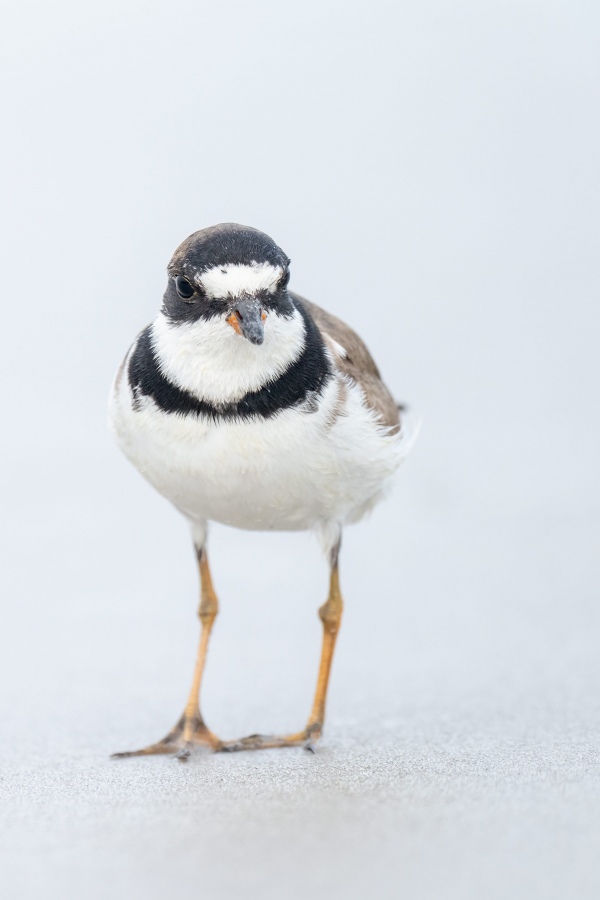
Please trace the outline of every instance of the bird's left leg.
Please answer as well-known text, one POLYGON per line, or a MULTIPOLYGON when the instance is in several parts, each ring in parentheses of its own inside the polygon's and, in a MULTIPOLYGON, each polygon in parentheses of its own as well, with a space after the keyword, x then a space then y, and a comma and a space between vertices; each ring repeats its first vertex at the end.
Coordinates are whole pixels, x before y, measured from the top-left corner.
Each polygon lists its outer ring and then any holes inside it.
POLYGON ((306 726, 302 731, 280 736, 255 734, 241 739, 223 742, 218 749, 225 751, 233 751, 284 747, 301 746, 314 751, 314 745, 321 736, 324 723, 326 698, 334 651, 343 611, 343 601, 340 589, 338 563, 340 544, 340 536, 330 551, 330 561, 331 565, 329 594, 325 603, 319 608, 319 616, 323 625, 323 632, 321 657, 312 709, 306 726))
POLYGON ((221 741, 207 728, 200 711, 199 699, 209 640, 213 625, 218 612, 218 601, 212 582, 204 540, 196 549, 200 576, 201 592, 200 604, 198 613, 201 623, 201 631, 192 684, 184 712, 174 727, 161 741, 136 751, 129 751, 113 754, 114 758, 175 753, 180 760, 188 759, 193 745, 205 745, 215 750, 221 749, 221 741))

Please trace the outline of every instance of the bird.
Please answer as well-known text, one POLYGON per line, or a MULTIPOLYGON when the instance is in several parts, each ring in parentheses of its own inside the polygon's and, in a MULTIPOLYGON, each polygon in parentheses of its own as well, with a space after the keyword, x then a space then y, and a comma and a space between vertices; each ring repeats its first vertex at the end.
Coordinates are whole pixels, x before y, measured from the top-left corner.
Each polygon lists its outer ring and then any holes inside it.
POLYGON ((161 307, 154 321, 139 334, 119 367, 110 392, 109 421, 119 447, 147 481, 176 507, 189 523, 200 577, 200 636, 191 688, 182 716, 164 738, 142 749, 112 754, 117 758, 170 754, 185 761, 198 746, 218 752, 300 746, 313 751, 323 732, 328 683, 343 607, 338 570, 343 527, 359 520, 388 494, 394 474, 414 442, 415 431, 406 425, 404 408, 393 399, 361 337, 340 319, 289 289, 290 259, 268 235, 252 227, 225 222, 193 233, 176 250, 167 267, 168 280, 161 307), (329 562, 329 593, 319 612, 323 630, 321 655, 312 709, 305 727, 289 735, 254 734, 234 740, 221 740, 207 725, 201 712, 200 697, 209 641, 219 606, 208 561, 207 536, 211 521, 246 530, 314 531, 329 562))

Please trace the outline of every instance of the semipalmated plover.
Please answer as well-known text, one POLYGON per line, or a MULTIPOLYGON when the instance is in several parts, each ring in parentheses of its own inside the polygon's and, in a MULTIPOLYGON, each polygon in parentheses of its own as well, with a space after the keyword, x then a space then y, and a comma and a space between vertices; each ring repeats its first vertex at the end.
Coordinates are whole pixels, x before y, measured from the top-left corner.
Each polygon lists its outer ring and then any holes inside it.
POLYGON ((201 636, 191 691, 183 715, 165 739, 141 750, 117 754, 121 756, 173 753, 185 760, 194 744, 205 744, 217 751, 289 746, 312 747, 322 733, 330 667, 342 613, 338 566, 342 528, 364 516, 387 493, 393 474, 413 442, 363 340, 341 320, 288 289, 290 260, 271 238, 256 229, 233 224, 223 224, 195 232, 179 246, 168 265, 168 282, 159 315, 137 338, 118 371, 111 394, 110 419, 120 447, 145 478, 188 519, 199 565, 201 636), (294 734, 281 736, 256 735, 225 742, 209 731, 200 713, 199 697, 209 637, 218 609, 205 549, 209 521, 252 530, 317 530, 331 565, 329 596, 318 612, 323 623, 323 644, 314 703, 306 727, 294 734))

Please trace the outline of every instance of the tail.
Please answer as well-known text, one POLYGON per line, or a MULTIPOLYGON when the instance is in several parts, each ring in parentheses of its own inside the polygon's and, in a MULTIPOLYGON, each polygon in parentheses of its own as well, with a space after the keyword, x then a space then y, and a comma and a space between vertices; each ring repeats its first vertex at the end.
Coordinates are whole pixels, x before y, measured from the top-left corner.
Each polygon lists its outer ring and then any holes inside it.
POLYGON ((407 404, 401 403, 397 404, 400 415, 400 422, 399 445, 400 455, 402 460, 408 455, 417 440, 422 424, 422 417, 414 412, 407 404))

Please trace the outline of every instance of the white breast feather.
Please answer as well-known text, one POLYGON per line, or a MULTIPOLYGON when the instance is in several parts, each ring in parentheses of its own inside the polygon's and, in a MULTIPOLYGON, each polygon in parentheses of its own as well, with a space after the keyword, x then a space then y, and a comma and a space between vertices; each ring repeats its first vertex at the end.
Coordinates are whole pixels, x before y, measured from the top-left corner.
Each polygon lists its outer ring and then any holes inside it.
MULTIPOLYGON (((386 494, 394 471, 407 451, 406 441, 381 426, 366 405, 361 389, 352 381, 339 374, 329 380, 314 412, 308 412, 308 405, 286 409, 267 419, 213 421, 202 417, 164 413, 148 396, 139 398, 134 411, 125 362, 124 372, 112 394, 110 419, 122 449, 139 471, 201 531, 207 519, 250 530, 276 530, 318 529, 327 548, 334 543, 342 523, 356 521, 386 494), (346 397, 342 415, 336 415, 341 397, 346 397)), ((249 389, 257 388, 267 372, 281 371, 284 357, 293 358, 302 350, 303 321, 282 322, 284 343, 274 342, 268 362, 251 352, 265 350, 244 341, 228 327, 237 343, 236 353, 215 326, 216 342, 212 348, 202 343, 201 328, 193 335, 183 326, 176 337, 160 316, 155 329, 156 346, 162 350, 161 366, 177 384, 208 400, 223 399, 223 384, 229 399, 237 399, 249 389), (233 359, 249 368, 238 372, 233 359)))

